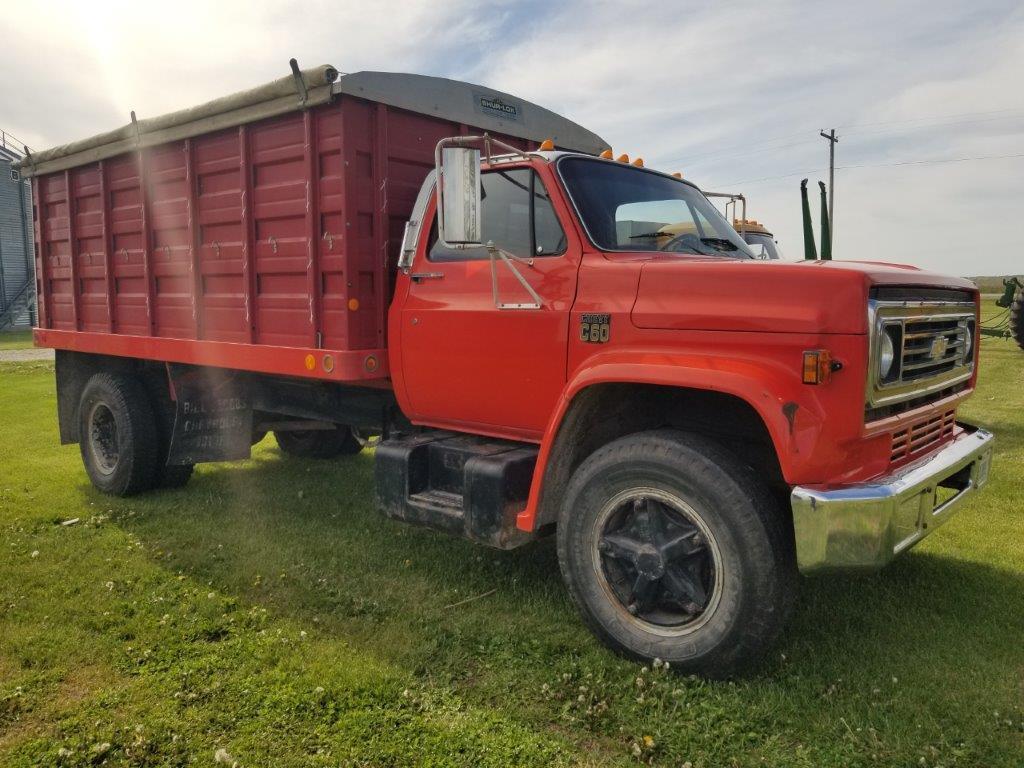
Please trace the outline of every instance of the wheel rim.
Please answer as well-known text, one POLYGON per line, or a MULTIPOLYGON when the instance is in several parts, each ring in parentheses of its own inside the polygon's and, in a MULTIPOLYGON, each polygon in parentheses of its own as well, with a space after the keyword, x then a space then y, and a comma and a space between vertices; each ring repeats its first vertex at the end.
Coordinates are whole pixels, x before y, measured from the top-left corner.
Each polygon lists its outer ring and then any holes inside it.
POLYGON ((119 445, 117 427, 115 418, 109 407, 102 403, 96 403, 90 411, 88 421, 88 444, 95 468, 104 475, 111 475, 115 470, 119 460, 119 445))
POLYGON ((603 589, 627 622, 648 632, 671 636, 688 634, 697 630, 711 618, 720 600, 723 584, 722 558, 717 540, 705 522, 689 504, 673 494, 655 488, 634 488, 616 495, 602 508, 594 528, 593 562, 603 589))

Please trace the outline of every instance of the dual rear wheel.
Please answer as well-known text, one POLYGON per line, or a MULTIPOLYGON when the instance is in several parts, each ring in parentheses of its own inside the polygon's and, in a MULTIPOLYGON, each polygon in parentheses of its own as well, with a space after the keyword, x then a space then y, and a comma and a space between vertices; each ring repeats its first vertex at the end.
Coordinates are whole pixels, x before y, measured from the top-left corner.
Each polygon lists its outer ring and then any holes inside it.
MULTIPOLYGON (((79 446, 86 471, 93 485, 102 492, 116 496, 130 496, 156 488, 175 488, 185 486, 193 472, 193 465, 169 465, 167 461, 175 416, 175 405, 163 391, 167 381, 154 375, 152 380, 128 374, 100 373, 92 376, 85 385, 79 402, 78 419, 79 446)), ((326 429, 279 432, 274 434, 282 450, 289 455, 311 458, 327 458, 360 452, 362 446, 351 429, 345 425, 326 429)))

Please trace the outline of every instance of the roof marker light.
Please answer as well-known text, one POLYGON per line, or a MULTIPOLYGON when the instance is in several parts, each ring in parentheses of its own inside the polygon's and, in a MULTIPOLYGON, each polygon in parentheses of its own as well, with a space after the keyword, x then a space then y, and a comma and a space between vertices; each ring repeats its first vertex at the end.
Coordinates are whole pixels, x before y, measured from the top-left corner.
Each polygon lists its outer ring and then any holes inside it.
POLYGON ((622 153, 617 159, 618 162, 629 163, 629 158, 628 154, 622 153))
POLYGON ((600 158, 609 160, 613 159, 613 151, 609 148, 601 152, 599 156, 600 158))
POLYGON ((539 151, 551 151, 555 148, 553 140, 549 138, 542 141, 539 147, 539 151))
POLYGON ((644 167, 644 162, 642 158, 638 157, 631 164, 637 167, 644 167))
POLYGON ((680 172, 674 172, 670 175, 678 179, 682 179, 684 175, 680 172))

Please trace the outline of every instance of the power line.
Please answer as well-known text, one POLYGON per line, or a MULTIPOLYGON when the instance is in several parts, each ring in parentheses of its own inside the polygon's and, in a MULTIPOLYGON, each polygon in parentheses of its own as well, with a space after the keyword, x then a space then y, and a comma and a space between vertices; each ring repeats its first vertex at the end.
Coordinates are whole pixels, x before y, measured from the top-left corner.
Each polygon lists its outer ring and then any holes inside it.
POLYGON ((929 116, 896 120, 870 122, 866 123, 840 124, 838 127, 845 130, 880 125, 888 125, 937 120, 943 120, 964 117, 973 117, 981 115, 993 115, 998 114, 1024 112, 1024 108, 1008 108, 996 110, 967 112, 948 115, 936 116, 929 116))
POLYGON ((837 166, 837 169, 847 170, 847 169, 891 167, 909 165, 923 165, 953 163, 997 159, 1003 159, 1024 158, 1024 153, 1014 153, 1016 154, 974 156, 951 158, 929 159, 901 161, 890 163, 866 164, 861 164, 842 166, 837 166))
MULTIPOLYGON (((929 116, 896 120, 848 124, 836 126, 851 140, 858 140, 911 130, 986 122, 1024 117, 1024 108, 1009 108, 997 110, 966 112, 947 115, 929 116), (907 128, 875 128, 875 126, 898 126, 906 124, 907 128), (962 117, 977 118, 968 120, 955 120, 962 117), (854 137, 848 136, 852 132, 854 137)), ((776 146, 768 146, 799 136, 805 136, 804 131, 778 136, 768 139, 734 145, 694 154, 676 156, 663 161, 662 165, 690 164, 697 160, 710 161, 724 158, 745 157, 773 151, 779 151, 808 144, 811 140, 804 140, 776 146), (741 152, 736 150, 751 150, 741 152)))
MULTIPOLYGON (((1016 153, 1012 154, 977 156, 900 161, 889 163, 858 164, 842 166, 836 166, 836 170, 845 170, 871 168, 879 168, 912 165, 921 165, 942 164, 999 159, 1011 159, 1024 158, 1024 153, 1016 153)), ((709 186, 725 188, 724 187, 745 185, 812 174, 818 172, 820 167, 807 170, 785 174, 730 182, 723 184, 714 184, 709 186)))
POLYGON ((1011 114, 995 117, 980 118, 963 120, 921 123, 916 125, 900 127, 857 129, 850 129, 843 134, 848 135, 852 132, 857 138, 864 137, 870 138, 878 136, 886 136, 910 133, 912 131, 923 131, 967 125, 973 125, 983 123, 989 123, 1002 120, 1019 120, 1024 119, 1024 112, 1017 114, 1011 114))
MULTIPOLYGON (((671 164, 681 162, 689 163, 695 160, 727 156, 731 157, 736 156, 733 151, 755 147, 759 147, 781 141, 805 135, 805 130, 800 132, 754 142, 746 142, 736 145, 724 147, 702 153, 683 155, 668 159, 664 164, 671 164)), ((760 151, 770 151, 774 149, 780 149, 804 143, 806 140, 778 147, 768 147, 762 150, 758 150, 749 154, 755 154, 760 151)))

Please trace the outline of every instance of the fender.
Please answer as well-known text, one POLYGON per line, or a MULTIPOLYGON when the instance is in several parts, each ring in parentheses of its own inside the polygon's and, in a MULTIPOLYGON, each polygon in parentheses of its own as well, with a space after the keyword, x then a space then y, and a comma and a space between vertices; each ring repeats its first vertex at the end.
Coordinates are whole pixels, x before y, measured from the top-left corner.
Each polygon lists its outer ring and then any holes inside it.
POLYGON ((534 531, 538 509, 551 450, 564 418, 578 395, 591 386, 610 383, 657 385, 717 392, 734 396, 749 404, 763 421, 772 440, 784 477, 788 478, 796 473, 817 442, 825 419, 825 410, 813 388, 802 384, 796 373, 774 361, 643 350, 608 351, 593 357, 572 375, 560 398, 543 436, 527 505, 517 518, 517 526, 524 531, 534 531))

